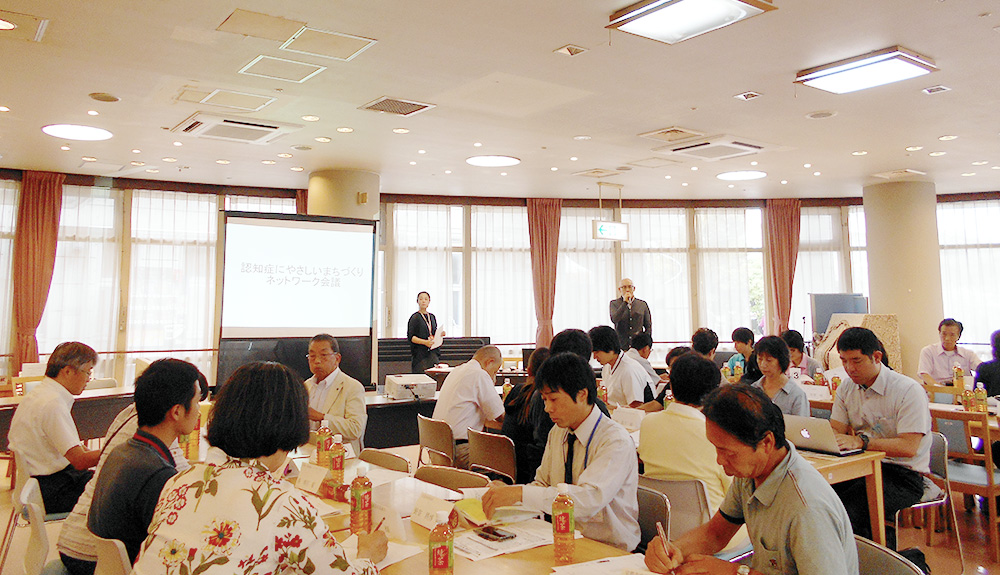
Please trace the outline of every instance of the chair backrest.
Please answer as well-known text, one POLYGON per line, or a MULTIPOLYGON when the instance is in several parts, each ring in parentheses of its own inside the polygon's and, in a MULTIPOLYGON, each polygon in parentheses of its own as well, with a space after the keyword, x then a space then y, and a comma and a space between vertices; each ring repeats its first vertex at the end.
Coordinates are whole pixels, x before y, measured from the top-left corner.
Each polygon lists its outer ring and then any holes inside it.
POLYGON ((667 539, 674 540, 678 539, 690 531, 706 523, 711 517, 711 510, 708 503, 706 486, 703 481, 694 479, 686 480, 663 480, 640 476, 638 485, 663 493, 671 504, 670 512, 671 518, 667 539))
POLYGON ((447 422, 426 417, 418 413, 418 430, 421 456, 418 456, 418 467, 422 461, 422 454, 425 449, 429 452, 431 462, 437 465, 454 466, 455 456, 454 452, 455 448, 454 436, 451 427, 447 422))
POLYGON ((666 495, 658 491, 640 485, 637 489, 638 509, 638 521, 641 533, 640 543, 636 551, 641 553, 645 552, 647 545, 658 533, 656 526, 657 522, 661 523, 665 531, 669 535, 671 505, 666 495))
MULTIPOLYGON (((992 434, 989 426, 990 416, 986 413, 957 410, 931 408, 933 430, 944 435, 947 440, 948 452, 948 457, 959 459, 963 461, 985 465, 987 469, 993 469, 991 449, 985 449, 983 453, 978 453, 973 447, 973 439, 974 435, 982 438, 986 445, 992 445, 992 434), (977 428, 974 434, 972 429, 973 425, 977 428)), ((992 474, 988 474, 992 479, 992 474)))
POLYGON ((20 376, 12 377, 11 381, 15 388, 20 387, 22 396, 28 393, 33 389, 44 379, 44 375, 39 375, 37 376, 20 376))
POLYGON ((947 463, 948 453, 948 440, 941 432, 932 432, 932 442, 930 452, 930 472, 943 480, 947 483, 948 479, 948 467, 947 463))
POLYGON ((117 381, 113 378, 96 378, 91 380, 90 380, 86 386, 86 389, 90 390, 95 389, 105 389, 114 388, 118 386, 117 381))
POLYGON ((115 539, 108 539, 95 536, 96 543, 95 548, 97 559, 94 575, 129 575, 132 571, 132 565, 126 549, 122 541, 115 539))
POLYGON ((471 488, 484 487, 489 484, 489 478, 482 474, 452 467, 432 465, 424 465, 416 470, 414 477, 419 480, 457 491, 463 488, 471 488))
POLYGON ((859 575, 923 575, 922 571, 910 561, 897 553, 887 548, 862 537, 855 535, 859 565, 859 575))
POLYGON ((372 448, 364 448, 359 455, 360 460, 376 465, 383 468, 409 473, 409 461, 404 457, 391 453, 372 448))
POLYGON ((28 518, 30 530, 28 542, 23 561, 25 575, 39 575, 46 562, 49 550, 49 543, 44 521, 45 511, 37 479, 30 478, 25 482, 20 494, 19 501, 28 518))
POLYGON ((469 428, 469 463, 472 470, 498 474, 506 478, 512 484, 517 473, 515 450, 513 441, 505 435, 478 431, 469 428))

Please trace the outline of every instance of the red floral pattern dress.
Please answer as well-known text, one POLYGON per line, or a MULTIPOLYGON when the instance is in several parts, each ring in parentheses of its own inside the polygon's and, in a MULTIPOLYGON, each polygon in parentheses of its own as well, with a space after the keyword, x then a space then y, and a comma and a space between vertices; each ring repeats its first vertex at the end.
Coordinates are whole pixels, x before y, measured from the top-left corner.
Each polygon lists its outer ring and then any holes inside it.
POLYGON ((163 490, 133 572, 137 575, 214 575, 218 574, 271 575, 286 573, 344 573, 348 575, 377 575, 377 569, 368 561, 348 562, 342 549, 317 513, 317 509, 288 482, 277 479, 258 462, 228 458, 222 465, 197 464, 168 481, 163 490))

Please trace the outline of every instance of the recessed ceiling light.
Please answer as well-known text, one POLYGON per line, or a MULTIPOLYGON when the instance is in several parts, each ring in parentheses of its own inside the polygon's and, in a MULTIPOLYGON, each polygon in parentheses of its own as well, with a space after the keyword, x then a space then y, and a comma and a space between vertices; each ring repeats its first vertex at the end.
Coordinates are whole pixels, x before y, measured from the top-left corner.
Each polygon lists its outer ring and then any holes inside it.
POLYGON ((729 184, 728 187, 729 188, 731 189, 735 187, 734 184, 729 184))
POLYGON ((292 158, 293 156, 292 154, 288 153, 281 153, 277 154, 277 157, 282 158, 292 158))
POLYGON ((110 131, 95 127, 90 126, 67 124, 53 124, 42 127, 42 131, 48 135, 58 138, 63 139, 82 141, 98 141, 110 139, 113 135, 110 131))
POLYGON ((789 182, 786 180, 781 180, 780 183, 783 185, 785 185, 789 182))
POLYGON ((482 147, 483 144, 480 142, 476 142, 472 145, 475 147, 482 147))
POLYGON ((131 152, 135 154, 137 154, 141 153, 141 150, 139 149, 132 149, 131 152))
POLYGON ((444 173, 446 174, 450 174, 453 172, 450 170, 445 170, 444 173))
POLYGON ((120 101, 118 97, 108 93, 101 93, 91 93, 88 95, 92 100, 108 103, 112 103, 120 101))
POLYGON ((342 133, 351 133, 355 130, 353 128, 344 126, 346 127, 339 127, 337 128, 337 132, 342 133))
POLYGON ((928 155, 932 157, 937 157, 942 156, 946 154, 946 152, 942 151, 936 151, 928 153, 930 154, 928 155))
POLYGON ((300 172, 304 171, 304 167, 299 166, 295 166, 290 168, 291 170, 296 172, 300 172))
POLYGON ((974 161, 976 162, 972 162, 972 165, 977 166, 985 165, 989 163, 988 161, 974 161))
POLYGON ((500 175, 503 176, 507 176, 507 172, 501 172, 500 175))
POLYGON ((958 138, 958 136, 952 135, 943 135, 938 138, 939 141, 950 141, 954 140, 958 138))
POLYGON ((577 161, 578 159, 579 158, 574 156, 569 158, 570 161, 577 161))
POLYGON ((420 149, 422 150, 418 150, 418 154, 426 154, 426 150, 420 149))
POLYGON ((550 170, 554 172, 554 171, 558 171, 558 167, 551 167, 550 170))
POLYGON ((85 156, 81 158, 81 159, 86 162, 96 162, 97 160, 97 158, 89 156, 85 156))
POLYGON ((801 71, 796 76, 795 83, 800 83, 836 94, 843 94, 905 80, 930 73, 937 70, 932 60, 899 46, 891 47, 801 71))
POLYGON ((304 121, 311 122, 315 122, 320 120, 320 116, 310 115, 304 115, 300 118, 304 121))
POLYGON ((177 158, 171 157, 166 157, 162 158, 162 161, 170 163, 176 162, 178 161, 177 158))
POLYGON ((183 146, 183 143, 179 141, 174 141, 173 144, 174 146, 179 147, 183 146))
POLYGON ((10 110, 10 108, 6 106, 0 106, 0 112, 9 112, 10 110))
POLYGON ((802 165, 804 166, 802 167, 807 168, 811 168, 812 166, 812 164, 810 163, 806 163, 802 165))
POLYGON ((991 169, 996 170, 1000 170, 1000 165, 996 166, 992 166, 991 169))
POLYGON ((912 152, 919 151, 923 149, 923 146, 909 146, 904 149, 907 151, 912 152))
POLYGON ((821 120, 830 118, 836 116, 839 112, 832 110, 823 110, 819 111, 814 111, 806 114, 805 117, 812 120, 821 120))
POLYGON ((226 159, 218 159, 214 162, 221 165, 226 165, 230 164, 230 161, 226 159))
POLYGON ((591 140, 592 138, 591 136, 587 135, 577 135, 573 137, 574 140, 581 141, 591 140))
POLYGON ((687 187, 689 183, 685 182, 681 184, 683 187, 687 187))
POLYGON ((397 134, 405 134, 409 133, 410 130, 405 128, 396 128, 392 130, 392 131, 397 134))
POLYGON ((59 148, 64 151, 68 151, 71 149, 70 146, 66 145, 64 145, 59 148))
POLYGON ((495 155, 484 155, 480 156, 474 156, 467 158, 466 162, 471 165, 481 167, 504 167, 516 165, 520 163, 520 159, 511 156, 495 155))
POLYGON ((95 110, 89 110, 87 113, 88 115, 93 116, 98 116, 99 114, 99 112, 95 110))
POLYGON ((858 150, 860 151, 856 151, 852 152, 852 155, 857 156, 863 156, 868 154, 868 152, 864 150, 858 150))
POLYGON ((150 168, 152 169, 146 169, 145 171, 148 173, 159 173, 159 171, 158 169, 154 169, 150 168))
POLYGON ((139 161, 132 161, 129 163, 133 166, 137 166, 137 167, 145 165, 145 162, 139 161))
POLYGON ((409 165, 413 166, 411 165, 415 165, 418 163, 415 161, 411 161, 410 160, 409 165))
POLYGON ((822 172, 816 171, 812 173, 814 174, 812 175, 816 176, 820 176, 822 172))
POLYGON ((693 171, 698 171, 699 168, 696 166, 692 166, 691 169, 693 171))
POLYGON ((749 163, 751 164, 749 165, 753 166, 757 166, 758 164, 758 162, 757 161, 753 161, 749 163))
POLYGON ((307 145, 298 144, 296 145, 289 146, 293 149, 299 151, 307 151, 312 150, 312 147, 307 145))
POLYGON ((668 180, 672 178, 673 177, 669 175, 665 175, 664 178, 668 180))
POLYGON ((12 30, 18 27, 14 23, 6 20, 0 19, 0 30, 12 30))
POLYGON ((273 165, 277 163, 273 160, 262 160, 261 163, 267 165, 273 165))
POLYGON ((332 139, 328 137, 315 137, 314 140, 321 143, 328 143, 332 141, 332 139))
POLYGON ((716 177, 721 180, 728 181, 740 181, 760 179, 766 177, 766 172, 755 170, 744 170, 742 171, 734 171, 719 173, 716 177))
POLYGON ((967 177, 974 176, 977 174, 974 172, 968 172, 960 174, 964 177, 967 177))

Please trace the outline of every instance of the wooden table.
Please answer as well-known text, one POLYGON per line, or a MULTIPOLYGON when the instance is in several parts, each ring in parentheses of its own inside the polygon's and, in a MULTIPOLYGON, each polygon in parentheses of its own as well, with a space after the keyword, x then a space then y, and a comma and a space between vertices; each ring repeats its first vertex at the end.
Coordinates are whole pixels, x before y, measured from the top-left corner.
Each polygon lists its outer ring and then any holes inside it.
POLYGON ((831 485, 845 481, 861 477, 865 478, 873 540, 881 545, 885 545, 885 519, 883 503, 882 475, 881 462, 885 455, 883 452, 869 451, 854 455, 842 457, 822 454, 799 450, 798 453, 811 463, 831 485))
MULTIPOLYGON (((134 390, 121 388, 106 388, 108 389, 86 390, 74 402, 71 412, 81 440, 103 438, 117 414, 123 409, 134 402, 134 390)), ((14 412, 24 396, 0 398, 0 451, 8 451, 8 436, 14 412)))

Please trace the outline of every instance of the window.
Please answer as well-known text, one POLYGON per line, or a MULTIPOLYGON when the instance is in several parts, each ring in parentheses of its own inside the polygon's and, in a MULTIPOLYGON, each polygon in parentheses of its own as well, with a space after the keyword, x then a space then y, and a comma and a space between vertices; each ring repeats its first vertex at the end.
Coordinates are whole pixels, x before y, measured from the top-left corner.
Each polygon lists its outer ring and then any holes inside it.
POLYGON ((846 275, 844 256, 842 212, 840 207, 817 207, 813 208, 802 208, 799 249, 793 284, 792 306, 789 321, 789 329, 799 330, 807 341, 811 340, 813 333, 810 294, 827 293, 844 293, 850 291, 850 278, 846 275))
POLYGON ((296 214, 296 200, 293 198, 281 198, 237 195, 231 194, 225 196, 224 210, 232 211, 296 214))
POLYGON ((611 325, 609 303, 616 295, 615 242, 592 239, 592 221, 596 219, 607 220, 613 219, 610 210, 601 211, 593 208, 562 208, 561 212, 555 302, 553 317, 554 333, 569 328, 577 328, 586 331, 597 325, 611 325))
POLYGON ((489 335, 492 341, 498 343, 534 343, 536 325, 527 214, 527 207, 471 206, 472 254, 471 264, 472 286, 472 335, 489 335))
MULTIPOLYGON (((10 341, 12 314, 12 256, 14 231, 17 215, 19 191, 20 187, 18 182, 10 180, 0 180, 0 277, 3 281, 0 285, 0 303, 3 307, 4 313, 0 313, 0 355, 8 355, 12 353, 12 346, 10 341)), ((0 375, 6 375, 10 365, 8 361, 0 361, 0 375)))
POLYGON ((851 292, 869 296, 868 265, 866 245, 866 225, 863 205, 848 206, 848 228, 852 283, 851 292))
MULTIPOLYGON (((121 234, 120 212, 121 191, 105 188, 64 185, 56 255, 51 285, 42 318, 37 331, 39 354, 48 354, 62 341, 81 341, 98 351, 111 351, 117 347, 121 234)), ((94 372, 96 377, 114 377, 114 361, 101 361, 94 372)))
POLYGON ((132 197, 131 256, 129 302, 127 322, 127 349, 137 352, 135 356, 153 359, 169 355, 195 363, 207 375, 210 371, 212 354, 208 351, 187 351, 175 353, 149 353, 159 350, 205 350, 213 348, 215 343, 216 255, 218 200, 215 195, 135 190, 132 197))
POLYGON ((690 290, 690 273, 688 211, 682 208, 674 209, 622 209, 622 221, 630 225, 630 240, 621 244, 623 265, 621 276, 631 278, 637 287, 637 297, 647 302, 652 313, 654 338, 658 341, 687 342, 693 332, 690 290))
POLYGON ((703 326, 711 328, 720 336, 720 340, 728 340, 734 328, 742 326, 750 328, 757 334, 763 333, 765 307, 764 294, 762 209, 756 208, 705 208, 694 210, 695 230, 695 247, 694 254, 697 259, 697 279, 695 297, 697 304, 697 327, 703 326))
POLYGON ((988 353, 990 334, 1000 326, 1000 303, 995 296, 1000 280, 1000 230, 1000 200, 939 203, 937 207, 937 218, 940 249, 942 290, 945 317, 954 317, 963 323, 964 329, 961 340, 965 344, 986 344, 986 349, 976 346, 976 350, 988 353))

